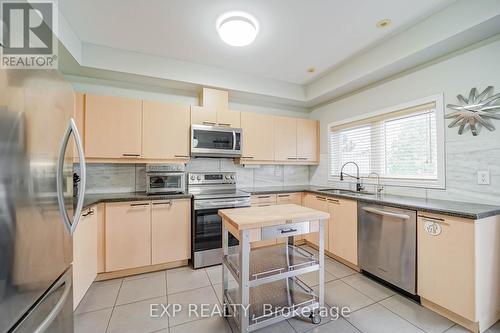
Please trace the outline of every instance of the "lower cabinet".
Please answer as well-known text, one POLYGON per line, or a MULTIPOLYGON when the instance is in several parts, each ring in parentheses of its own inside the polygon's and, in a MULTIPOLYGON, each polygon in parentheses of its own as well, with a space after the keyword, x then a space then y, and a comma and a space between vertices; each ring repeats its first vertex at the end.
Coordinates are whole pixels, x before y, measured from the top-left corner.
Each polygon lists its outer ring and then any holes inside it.
POLYGON ((152 259, 152 265, 182 260, 188 260, 191 256, 191 229, 190 216, 191 212, 190 199, 177 199, 179 200, 157 201, 153 201, 151 211, 152 259))
POLYGON ((73 235, 73 297, 74 301, 73 304, 74 310, 78 306, 88 289, 94 281, 97 275, 98 259, 97 207, 94 206, 84 211, 73 235))
MULTIPOLYGON (((312 194, 307 194, 304 199, 304 206, 317 210, 325 212, 329 212, 328 202, 326 197, 312 194)), ((306 240, 319 248, 319 232, 313 232, 315 233, 310 233, 305 236, 306 240)), ((329 248, 329 221, 324 222, 324 247, 327 251, 329 248)))
POLYGON ((355 265, 358 263, 357 244, 357 201, 337 198, 328 198, 328 210, 330 214, 329 229, 328 251, 337 256, 355 265))
POLYGON ((447 317, 474 332, 484 332, 500 318, 500 216, 494 216, 476 220, 432 214, 425 212, 418 212, 417 227, 417 263, 418 267, 417 292, 421 299, 423 305, 447 317))
POLYGON ((191 253, 191 199, 175 199, 153 201, 112 203, 106 204, 105 235, 105 273, 122 270, 168 263, 190 259, 191 253))
POLYGON ((151 244, 150 201, 146 202, 136 202, 112 203, 106 205, 106 228, 105 233, 106 247, 106 272, 151 265, 151 244))

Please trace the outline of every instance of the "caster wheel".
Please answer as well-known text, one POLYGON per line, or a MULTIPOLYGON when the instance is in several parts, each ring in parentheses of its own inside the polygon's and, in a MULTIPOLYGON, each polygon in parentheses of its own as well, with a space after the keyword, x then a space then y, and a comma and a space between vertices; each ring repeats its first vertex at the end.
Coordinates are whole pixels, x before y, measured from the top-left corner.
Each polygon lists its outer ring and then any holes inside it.
POLYGON ((316 325, 320 324, 321 322, 321 317, 318 315, 310 315, 311 322, 316 325))

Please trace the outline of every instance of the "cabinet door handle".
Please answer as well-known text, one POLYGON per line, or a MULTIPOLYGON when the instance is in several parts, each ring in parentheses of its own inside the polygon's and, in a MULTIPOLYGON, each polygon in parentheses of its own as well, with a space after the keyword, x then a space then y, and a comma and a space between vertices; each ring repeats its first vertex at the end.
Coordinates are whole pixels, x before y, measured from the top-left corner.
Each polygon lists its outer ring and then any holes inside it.
POLYGON ((290 195, 288 194, 279 194, 278 197, 290 197, 290 195))
POLYGON ((308 158, 306 157, 300 157, 297 159, 302 160, 308 160, 308 158))
POLYGON ((270 196, 269 195, 265 195, 263 196, 258 196, 258 198, 261 198, 259 199, 264 198, 270 198, 270 196))
POLYGON ((175 158, 189 158, 189 156, 187 155, 174 155, 175 158))
POLYGON ((125 157, 140 157, 140 154, 134 153, 122 153, 122 156, 125 157))
POLYGON ((315 196, 317 197, 315 198, 321 201, 326 201, 326 197, 315 196))
POLYGON ((136 207, 145 206, 149 206, 149 203, 136 203, 134 204, 130 204, 131 207, 136 207))
POLYGON ((85 217, 90 215, 94 215, 94 210, 89 210, 89 211, 81 216, 85 217))
POLYGON ((291 160, 297 160, 297 158, 295 157, 289 157, 286 159, 291 160))
POLYGON ((231 125, 232 124, 224 123, 218 123, 219 126, 225 126, 230 127, 231 125))
POLYGON ((214 126, 217 124, 214 122, 203 121, 202 123, 205 125, 210 125, 214 126))
POLYGON ((251 156, 242 156, 242 159, 252 159, 255 157, 251 156))
POLYGON ((256 206, 260 207, 264 207, 271 206, 271 204, 260 204, 256 206))
POLYGON ((422 220, 423 221, 440 224, 445 225, 450 225, 444 219, 440 218, 436 218, 419 215, 419 216, 422 220))
POLYGON ((292 233, 292 232, 296 232, 299 230, 292 228, 288 229, 284 229, 280 230, 281 232, 281 234, 292 233))
POLYGON ((335 199, 327 199, 328 201, 332 203, 339 204, 339 200, 335 199))
POLYGON ((159 202, 154 202, 151 204, 156 205, 162 205, 169 204, 167 205, 172 206, 173 202, 170 200, 171 201, 159 202))

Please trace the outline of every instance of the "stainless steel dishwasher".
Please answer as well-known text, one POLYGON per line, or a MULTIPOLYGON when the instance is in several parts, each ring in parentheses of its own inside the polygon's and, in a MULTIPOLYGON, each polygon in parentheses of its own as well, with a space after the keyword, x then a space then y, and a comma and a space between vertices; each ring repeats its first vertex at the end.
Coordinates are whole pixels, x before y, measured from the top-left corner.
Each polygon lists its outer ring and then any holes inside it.
POLYGON ((401 209, 379 205, 359 202, 358 207, 358 250, 359 256, 358 264, 362 270, 382 279, 399 288, 411 294, 416 296, 416 211, 401 209))

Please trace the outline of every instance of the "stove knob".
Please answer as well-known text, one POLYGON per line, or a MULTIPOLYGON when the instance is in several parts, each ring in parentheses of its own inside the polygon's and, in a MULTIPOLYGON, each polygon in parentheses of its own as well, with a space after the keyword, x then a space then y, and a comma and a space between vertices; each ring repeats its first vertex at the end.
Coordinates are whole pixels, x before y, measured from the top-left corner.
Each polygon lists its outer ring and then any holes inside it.
POLYGON ((195 178, 194 174, 193 176, 192 174, 190 177, 191 180, 194 180, 195 178))
POLYGON ((226 180, 230 179, 229 175, 226 175, 225 178, 226 180))
POLYGON ((236 179, 235 178, 234 174, 233 176, 232 174, 230 178, 232 179, 230 180, 232 180, 236 179))
POLYGON ((201 176, 198 176, 196 177, 198 181, 201 181, 201 176))

